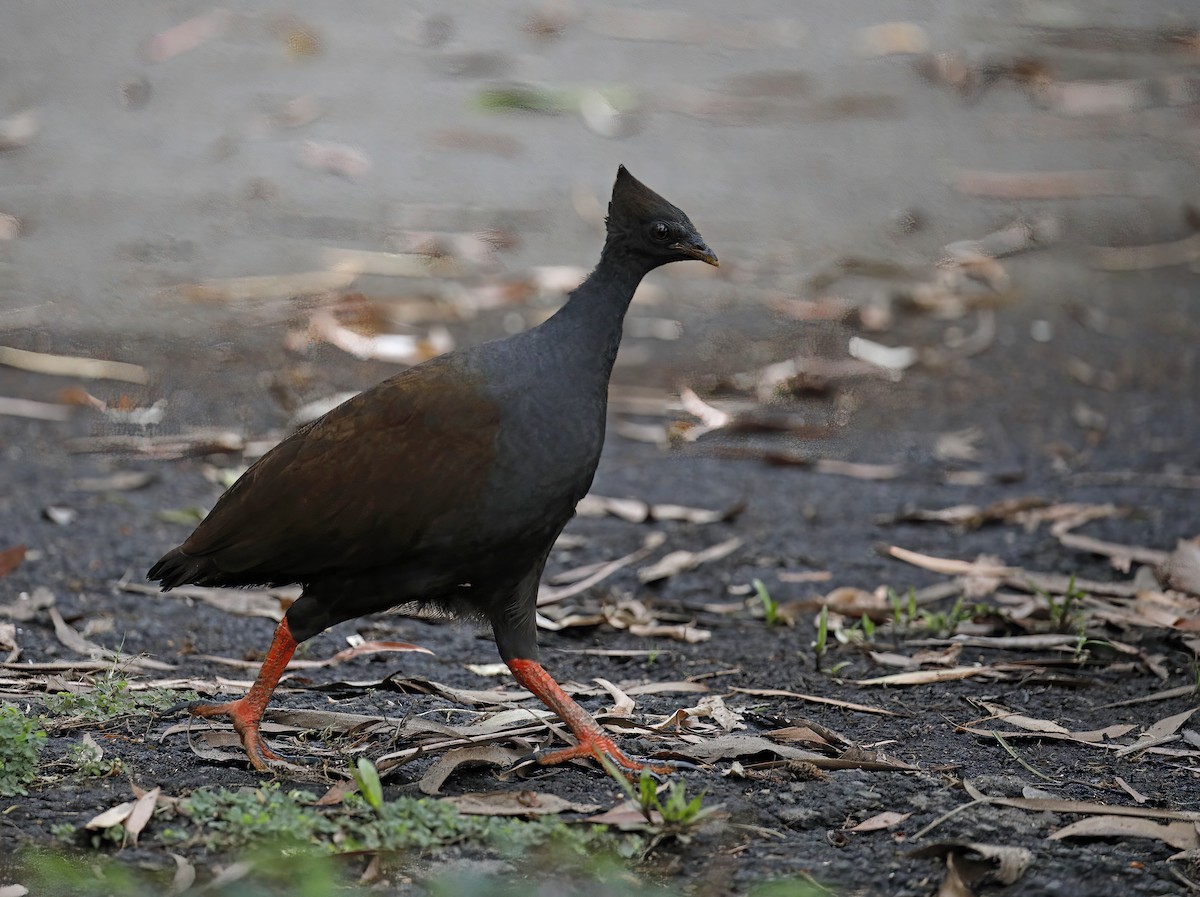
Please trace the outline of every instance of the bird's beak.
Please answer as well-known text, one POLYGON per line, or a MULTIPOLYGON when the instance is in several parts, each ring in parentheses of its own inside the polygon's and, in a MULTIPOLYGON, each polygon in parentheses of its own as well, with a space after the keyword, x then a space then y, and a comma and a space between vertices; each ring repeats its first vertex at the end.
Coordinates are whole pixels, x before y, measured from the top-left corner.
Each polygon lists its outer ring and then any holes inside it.
POLYGON ((693 240, 674 244, 671 248, 715 267, 719 267, 718 259, 701 238, 697 237, 693 240))

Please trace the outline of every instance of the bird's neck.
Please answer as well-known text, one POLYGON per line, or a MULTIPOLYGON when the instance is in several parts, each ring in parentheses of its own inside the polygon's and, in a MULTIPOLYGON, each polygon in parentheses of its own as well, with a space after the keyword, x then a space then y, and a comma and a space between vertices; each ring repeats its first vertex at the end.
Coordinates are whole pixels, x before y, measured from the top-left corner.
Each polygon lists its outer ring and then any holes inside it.
POLYGON ((613 366, 621 338, 624 318, 635 291, 642 279, 653 267, 627 251, 619 240, 609 237, 598 264, 585 281, 569 295, 567 302, 543 327, 574 364, 585 366, 602 375, 606 383, 613 366))

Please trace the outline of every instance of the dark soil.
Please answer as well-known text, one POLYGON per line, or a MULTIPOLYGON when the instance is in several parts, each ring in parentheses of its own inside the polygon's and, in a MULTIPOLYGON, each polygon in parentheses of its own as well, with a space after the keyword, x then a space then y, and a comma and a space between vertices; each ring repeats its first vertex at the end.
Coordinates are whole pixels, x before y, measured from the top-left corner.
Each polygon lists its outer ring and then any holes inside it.
MULTIPOLYGON (((629 566, 582 596, 587 606, 631 594, 664 619, 690 619, 713 635, 698 645, 638 637, 605 626, 542 634, 543 662, 562 682, 634 684, 695 678, 742 715, 747 735, 812 721, 913 771, 771 769, 745 779, 726 758, 683 777, 728 814, 687 841, 663 840, 647 859, 648 876, 698 894, 742 893, 763 880, 808 875, 840 894, 935 895, 946 865, 910 852, 941 841, 1027 847, 1034 860, 1016 884, 982 883, 980 893, 1018 895, 1188 894, 1200 870, 1157 839, 1047 839, 1076 816, 978 804, 920 831, 970 800, 963 781, 994 797, 1037 788, 1059 798, 1133 806, 1118 777, 1158 809, 1197 810, 1197 756, 1115 752, 1047 738, 1013 740, 1022 765, 998 741, 960 730, 988 715, 967 699, 984 699, 1079 732, 1124 722, 1142 728, 1196 706, 1196 696, 1111 706, 1198 681, 1195 642, 1171 628, 1087 623, 1094 640, 1081 652, 964 648, 955 664, 1000 666, 994 675, 911 687, 870 688, 853 681, 892 673, 855 644, 834 644, 817 666, 815 603, 800 608, 793 626, 767 627, 752 604, 721 614, 709 606, 740 602, 756 577, 783 603, 815 599, 840 586, 907 592, 947 580, 886 556, 888 544, 959 561, 990 555, 1005 565, 1099 581, 1129 580, 1103 557, 1067 548, 1047 529, 995 523, 976 529, 893 521, 907 511, 1031 496, 1050 502, 1115 503, 1130 511, 1080 530, 1098 539, 1168 551, 1200 533, 1200 320, 1195 275, 1186 265, 1125 274, 1097 272, 1086 246, 1173 240, 1193 233, 1182 212, 1196 192, 1195 105, 1076 134, 1008 82, 967 98, 919 79, 908 65, 845 60, 829 47, 849 45, 858 21, 840 5, 812 14, 824 39, 805 66, 831 95, 894 91, 904 102, 898 120, 774 120, 733 129, 664 114, 614 151, 564 118, 487 119, 488 130, 520 140, 530 156, 515 163, 417 145, 417 158, 436 157, 438 177, 420 178, 390 153, 396 129, 356 105, 329 119, 327 138, 359 134, 378 165, 378 180, 351 185, 293 171, 286 151, 253 143, 206 101, 197 72, 174 85, 164 74, 145 113, 153 131, 164 108, 199 108, 178 139, 196 150, 142 191, 125 129, 108 139, 121 189, 91 202, 75 195, 89 169, 59 159, 79 177, 59 181, 33 151, 0 161, 16 167, 0 208, 27 217, 28 231, 0 256, 1 311, 35 309, 33 326, 2 325, 4 345, 143 363, 150 385, 81 384, 108 403, 168 401, 161 433, 213 425, 259 439, 282 433, 294 403, 372 384, 392 370, 321 345, 302 355, 282 349, 285 330, 303 319, 294 305, 207 307, 158 296, 160 286, 212 276, 308 269, 313 246, 336 242, 388 250, 379 235, 406 207, 379 209, 374 193, 414 200, 413 216, 446 212, 446 230, 471 229, 492 213, 526 241, 511 265, 591 259, 596 235, 568 212, 571 177, 598 193, 621 158, 658 190, 653 174, 687 171, 661 190, 686 209, 722 260, 725 280, 655 275, 666 299, 637 313, 683 321, 683 340, 626 339, 616 388, 694 385, 714 402, 734 394, 729 375, 795 356, 842 359, 855 325, 796 321, 767 310, 778 297, 818 298, 804 283, 848 255, 878 256, 925 272, 944 245, 1046 210, 1064 216, 1065 238, 1055 249, 1004 261, 1013 286, 997 296, 995 339, 971 357, 945 349, 949 330, 971 331, 975 313, 950 322, 901 310, 876 340, 921 349, 921 362, 899 380, 837 384, 831 393, 773 406, 834 427, 829 438, 717 433, 674 451, 610 434, 594 493, 741 512, 727 522, 703 526, 576 518, 567 529, 583 546, 554 553, 548 574, 630 553, 656 527, 669 536, 663 552, 742 539, 732 556, 647 587, 629 566), (943 157, 963 167, 1044 170, 1140 167, 1164 176, 1150 195, 1052 203, 967 199, 945 188, 943 157), (900 467, 899 477, 872 481, 730 456, 766 450, 900 467), (978 428, 976 461, 946 461, 934 452, 939 434, 978 428), (890 710, 884 717, 791 698, 743 695, 732 689, 781 689, 890 710), (259 208, 244 188, 263 171, 279 172, 277 204, 259 208), (885 810, 911 815, 889 830, 855 835, 845 830, 885 810), (933 224, 900 237, 887 213, 903 206, 933 224), (829 570, 829 581, 799 584, 780 574, 829 570), (590 648, 654 650, 653 656, 580 653, 590 648), (950 485, 948 473, 975 470, 979 485, 950 485), (1086 386, 1078 361, 1106 375, 1086 386), (1097 472, 1125 476, 1098 486, 1097 472)), ((242 463, 238 456, 165 462, 67 453, 67 437, 124 431, 83 410, 61 424, 0 416, 0 549, 24 543, 32 555, 0 583, 0 605, 45 586, 74 628, 111 620, 89 637, 107 647, 178 664, 174 676, 248 678, 196 655, 261 659, 272 625, 177 598, 120 591, 190 531, 158 512, 212 504, 221 491, 204 471, 242 463), (117 470, 152 470, 154 482, 134 492, 85 493, 71 481, 117 470), (79 516, 63 527, 45 517, 47 506, 69 506, 79 516)), ((308 657, 329 657, 353 634, 420 644, 435 654, 376 654, 293 676, 272 708, 329 708, 399 717, 452 706, 442 698, 316 688, 404 673, 475 690, 496 685, 464 666, 498 660, 489 638, 471 627, 382 615, 339 625, 304 646, 308 657)), ((1122 78, 1188 70, 1176 46, 1135 40, 1180 17, 1159 3, 1154 23, 1112 21, 1111 46, 1059 46, 1056 27, 941 16, 926 22, 939 48, 983 42, 989 55, 1046 54, 1067 78, 1122 78)), ((465 110, 478 80, 454 80, 363 36, 371 86, 351 79, 352 19, 308 11, 328 38, 317 85, 337 96, 373 94, 381 81, 404 86, 414 139, 477 120, 465 110)), ((249 786, 269 779, 245 766, 197 758, 184 735, 160 736, 176 720, 144 717, 88 728, 138 785, 178 797, 204 785, 249 786)), ((130 799, 130 781, 116 778, 40 784, 0 814, 0 846, 64 846, 49 830, 130 799)), ((799 65, 777 48, 757 59, 669 44, 653 65, 631 52, 622 79, 674 60, 663 79, 721 89, 732 75, 799 65)), ((445 793, 533 788, 608 808, 623 796, 600 770, 571 766, 526 783, 487 769, 455 773, 445 793)), ((111 87, 134 71, 108 62, 103 72, 51 74, 0 109, 72 96, 80 78, 111 87)), ((73 659, 45 614, 16 625, 22 662, 73 659)), ((0 367, 0 396, 52 401, 71 381, 0 367)), ((103 126, 67 116, 43 138, 67 160, 103 126)), ((152 823, 120 862, 174 869, 152 823)), ((596 63, 617 41, 571 34, 547 52, 557 73, 565 47, 596 63)), ((907 284, 855 277, 830 290, 864 305, 907 284)), ((498 311, 455 328, 459 342, 499 336, 510 322, 498 311)), ((258 108, 268 103, 231 65, 218 95, 258 108)), ((667 716, 696 695, 638 696, 636 718, 667 716)), ((879 631, 874 649, 912 654, 929 633, 879 631)), ((419 760, 386 779, 388 797, 412 793, 431 760, 419 760)), ((82 733, 77 728, 49 738, 42 761, 58 761, 82 733)), ((203 877, 232 858, 190 851, 203 877)), ((990 619, 992 636, 1026 632, 1004 617, 990 619)), ((409 869, 416 879, 438 872, 438 855, 409 869)), ((1 688, 36 713, 40 695, 1 688)), ((662 743, 628 736, 630 751, 654 752, 662 743)), ((59 23, 72 40, 94 40, 78 23, 59 23)), ((0 862, 0 885, 24 876, 0 862)), ((374 283, 365 291, 388 298, 394 286, 374 283)))
MULTIPOLYGON (((882 542, 963 560, 990 553, 1010 565, 1107 581, 1115 576, 1104 560, 1067 550, 1043 530, 998 525, 968 532, 927 524, 880 524, 902 510, 1034 495, 1051 501, 1118 502, 1135 513, 1090 527, 1088 533, 1112 541, 1166 548, 1198 527, 1193 490, 1073 485, 1083 471, 1195 469, 1195 392, 1183 377, 1160 378, 1138 358, 1190 362, 1191 337, 1148 332, 1137 317, 1122 344, 1127 381, 1112 393, 1086 393, 1121 433, 1088 434, 1067 422, 1076 396, 1044 346, 1023 342, 945 371, 915 371, 901 383, 857 392, 863 409, 836 440, 806 446, 823 454, 905 466, 898 480, 868 481, 717 458, 706 441, 676 453, 613 437, 594 488, 595 493, 717 508, 746 505, 735 521, 710 526, 664 525, 670 548, 700 548, 737 534, 745 543, 732 557, 652 587, 640 586, 629 568, 597 588, 594 595, 632 593, 662 614, 679 614, 714 632, 711 640, 694 646, 655 641, 656 657, 599 657, 577 653, 590 647, 646 649, 648 641, 605 628, 543 634, 546 664, 563 680, 587 683, 597 675, 622 684, 698 677, 746 715, 747 732, 765 731, 808 719, 917 768, 914 772, 839 771, 816 779, 779 771, 752 782, 727 775, 728 761, 685 776, 729 817, 689 845, 663 844, 650 865, 678 869, 683 882, 719 893, 771 877, 809 874, 843 893, 927 894, 935 891, 942 865, 907 853, 934 840, 1026 846, 1035 861, 1014 894, 1180 893, 1165 860, 1174 850, 1152 841, 1046 841, 1071 818, 982 805, 954 816, 916 844, 905 838, 968 799, 958 783, 967 778, 987 793, 1018 797, 1027 785, 1078 800, 1129 803, 1113 778, 1119 776, 1159 808, 1194 807, 1197 783, 1194 764, 1146 754, 1123 757, 1058 741, 1022 740, 1019 756, 1049 779, 1035 778, 994 741, 955 730, 986 715, 965 700, 979 697, 1080 732, 1124 721, 1143 726, 1194 705, 1194 696, 1115 709, 1105 706, 1195 680, 1195 659, 1175 634, 1155 628, 1108 632, 1147 655, 1161 655, 1169 678, 1162 682, 1142 664, 1098 646, 1083 661, 1069 654, 964 649, 958 664, 1024 662, 1029 672, 909 688, 868 689, 846 681, 886 673, 857 648, 835 646, 823 666, 841 665, 835 677, 816 669, 812 611, 792 627, 768 628, 748 610, 717 616, 703 606, 736 600, 727 590, 758 577, 784 602, 844 585, 905 591, 940 580, 880 555, 882 542), (989 435, 978 470, 1001 474, 1006 484, 968 488, 942 484, 945 466, 929 452, 931 435, 975 423, 989 435), (729 687, 783 689, 873 705, 898 714, 887 718, 786 699, 733 695, 729 687), (892 832, 845 836, 841 830, 885 810, 912 814, 892 832), (833 580, 817 587, 779 583, 780 570, 832 570, 833 580), (772 838, 734 824, 771 829, 772 838)), ((220 490, 200 474, 203 461, 147 462, 65 454, 63 430, 89 426, 1 420, 9 487, 1 505, 5 543, 22 542, 42 553, 3 580, 7 600, 38 586, 51 588, 67 621, 112 620, 112 631, 97 637, 104 645, 179 663, 179 676, 243 676, 193 658, 192 653, 254 658, 266 646, 270 625, 181 600, 122 593, 113 582, 134 576, 187 531, 157 518, 159 509, 210 505, 220 490), (117 469, 151 469, 159 476, 148 489, 98 496, 71 491, 71 479, 117 469), (42 517, 48 505, 75 507, 80 517, 64 528, 42 517)), ((156 373, 145 394, 168 397, 174 423, 196 420, 262 434, 279 427, 285 415, 263 390, 261 375, 298 364, 277 348, 280 332, 267 327, 243 339, 164 351, 149 343, 119 346, 50 339, 47 348, 137 360, 156 373)), ((312 657, 332 654, 352 631, 425 645, 436 655, 378 655, 307 673, 277 696, 274 707, 326 707, 330 698, 303 685, 381 679, 398 670, 460 687, 488 687, 462 665, 495 660, 491 641, 469 628, 384 616, 342 624, 307 646, 312 657)), ((159 740, 169 722, 139 719, 101 729, 105 750, 123 760, 135 783, 180 795, 197 786, 254 784, 264 777, 247 769, 212 765, 192 755, 184 735, 159 740)), ((44 844, 54 822, 77 822, 128 797, 128 782, 116 779, 76 787, 36 789, 3 817, 10 838, 44 844)), ((585 547, 556 554, 551 572, 620 555, 640 545, 648 526, 579 517, 567 531, 586 540, 585 547)), ((536 781, 536 788, 606 806, 620 799, 615 785, 596 770, 564 769, 536 781)), ((367 384, 383 372, 322 350, 312 362, 314 395, 367 384)), ((441 699, 380 694, 336 701, 338 709, 399 715, 446 705, 441 699)), ((64 653, 47 621, 36 620, 17 629, 24 660, 50 660, 64 653)), ((0 393, 44 396, 46 379, 2 369, 0 393)), ((451 791, 525 787, 475 771, 450 780, 451 791)), ((426 763, 418 762, 391 779, 388 794, 411 793, 426 763)), ((681 699, 667 695, 639 698, 638 714, 670 714, 681 699)), ((1067 323, 1063 340, 1092 355, 1101 339, 1067 323)), ((60 757, 78 730, 50 740, 44 757, 60 757)), ((898 335, 916 339, 933 332, 927 322, 908 321, 898 335)), ((912 651, 888 636, 878 648, 912 651)), ((155 856, 150 836, 134 856, 155 856)), ((655 748, 631 738, 632 750, 655 748)))

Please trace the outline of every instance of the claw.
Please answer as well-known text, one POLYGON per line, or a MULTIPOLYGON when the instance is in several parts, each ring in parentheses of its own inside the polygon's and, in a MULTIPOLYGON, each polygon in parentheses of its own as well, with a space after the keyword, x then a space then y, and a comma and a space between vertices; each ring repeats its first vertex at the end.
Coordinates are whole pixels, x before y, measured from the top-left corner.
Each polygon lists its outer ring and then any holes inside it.
POLYGON ((255 712, 254 708, 248 704, 246 698, 233 701, 214 704, 198 701, 189 702, 184 707, 190 715, 205 718, 225 716, 229 718, 235 730, 239 735, 244 749, 254 769, 265 772, 270 771, 273 765, 296 766, 294 762, 276 752, 267 745, 260 732, 261 711, 255 712))

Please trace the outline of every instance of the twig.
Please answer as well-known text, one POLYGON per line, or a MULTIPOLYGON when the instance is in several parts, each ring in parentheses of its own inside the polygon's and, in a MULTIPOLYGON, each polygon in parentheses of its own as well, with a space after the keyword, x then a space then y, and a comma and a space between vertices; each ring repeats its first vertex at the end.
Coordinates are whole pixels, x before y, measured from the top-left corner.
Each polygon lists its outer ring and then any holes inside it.
POLYGON ((1049 782, 1058 783, 1056 779, 1039 771, 1021 757, 1002 735, 998 731, 993 731, 992 733, 996 741, 1003 747, 1006 752, 1024 768, 1032 774, 1049 782))

